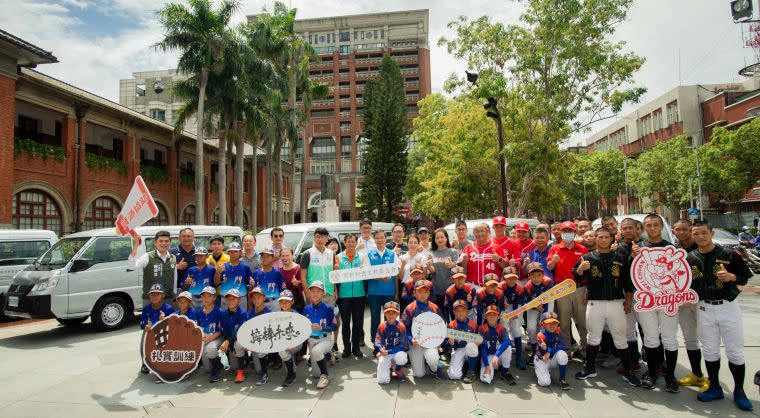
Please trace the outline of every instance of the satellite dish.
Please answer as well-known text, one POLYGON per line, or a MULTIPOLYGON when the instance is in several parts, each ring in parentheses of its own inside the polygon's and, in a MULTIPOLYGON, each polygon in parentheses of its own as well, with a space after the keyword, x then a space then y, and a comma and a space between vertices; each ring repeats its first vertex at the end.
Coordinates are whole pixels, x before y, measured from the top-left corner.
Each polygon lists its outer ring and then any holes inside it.
POLYGON ((157 94, 159 94, 165 90, 165 85, 160 81, 156 81, 153 85, 154 92, 157 94))

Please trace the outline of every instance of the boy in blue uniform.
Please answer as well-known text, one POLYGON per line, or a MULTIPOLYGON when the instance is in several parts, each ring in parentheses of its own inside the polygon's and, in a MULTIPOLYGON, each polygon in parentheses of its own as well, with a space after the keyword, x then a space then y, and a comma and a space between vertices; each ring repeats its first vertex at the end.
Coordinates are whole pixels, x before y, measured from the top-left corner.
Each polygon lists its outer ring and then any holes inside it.
MULTIPOLYGON (((248 292, 248 286, 253 277, 253 273, 248 265, 241 262, 242 249, 239 243, 234 242, 229 245, 227 253, 231 261, 223 264, 217 271, 215 281, 220 287, 220 293, 225 294, 229 289, 236 288, 241 296, 240 302, 240 306, 248 307, 246 296, 248 292)), ((226 299, 222 299, 221 308, 226 310, 226 299)))
POLYGON ((401 383, 407 380, 402 367, 409 361, 406 351, 408 348, 408 344, 407 329, 405 325, 397 320, 400 313, 400 307, 398 303, 394 301, 389 301, 383 307, 384 315, 386 320, 379 325, 377 331, 375 338, 375 347, 378 359, 377 372, 378 384, 388 384, 391 378, 390 371, 395 365, 395 373, 401 383))
POLYGON ((265 299, 265 306, 272 312, 280 310, 278 298, 281 291, 286 289, 284 277, 279 269, 273 268, 275 256, 273 248, 266 248, 260 252, 260 268, 256 270, 253 274, 252 282, 254 286, 260 287, 264 293, 265 299))
MULTIPOLYGON (((509 266, 503 269, 503 282, 499 284, 504 294, 504 312, 511 312, 525 304, 526 295, 524 287, 518 283, 519 277, 517 268, 509 266)), ((509 332, 512 339, 517 367, 522 370, 527 367, 522 355, 522 328, 520 322, 521 314, 510 319, 508 325, 509 332)))
POLYGON ((212 266, 206 263, 208 256, 208 252, 206 248, 202 247, 195 247, 194 257, 196 265, 188 269, 186 277, 182 287, 192 295, 193 307, 197 310, 201 309, 203 305, 201 298, 201 292, 205 287, 214 285, 213 281, 217 270, 212 266))
POLYGON ((192 307, 192 295, 187 291, 183 291, 178 295, 176 299, 178 308, 174 313, 180 316, 185 316, 192 321, 197 323, 198 318, 198 314, 197 310, 192 307))
POLYGON ((220 351, 226 354, 231 347, 233 350, 237 365, 235 383, 240 383, 245 381, 245 367, 244 358, 246 354, 246 350, 237 340, 237 332, 239 328, 248 318, 247 313, 239 306, 240 300, 240 295, 237 289, 229 289, 224 296, 226 301, 227 309, 223 313, 223 341, 220 346, 220 351))
MULTIPOLYGON (((525 284, 526 303, 534 299, 554 286, 553 280, 545 276, 543 268, 539 263, 530 263, 528 266, 528 273, 529 281, 525 284)), ((549 302, 532 309, 528 310, 526 314, 527 321, 526 326, 530 344, 531 354, 528 358, 528 364, 533 366, 533 355, 536 351, 537 335, 537 330, 541 315, 544 313, 554 311, 554 301, 549 302)))
POLYGON ((203 330, 203 345, 202 360, 204 368, 210 373, 209 382, 214 383, 219 381, 222 365, 218 354, 221 341, 223 326, 222 327, 223 314, 219 307, 215 306, 216 298, 216 291, 212 286, 207 286, 201 293, 203 304, 202 309, 198 311, 198 324, 203 330))
MULTIPOLYGON (((265 296, 263 290, 257 286, 250 291, 249 296, 252 301, 253 307, 248 312, 247 319, 251 319, 271 312, 268 307, 265 306, 265 296)), ((254 363, 253 367, 255 368, 258 363, 258 377, 256 383, 257 387, 263 385, 268 381, 268 353, 262 353, 252 352, 254 363)))
MULTIPOLYGON (((164 301, 165 295, 165 291, 163 285, 159 283, 155 283, 150 288, 148 294, 151 303, 143 307, 141 314, 140 327, 145 330, 149 330, 153 325, 161 320, 165 317, 174 313, 174 309, 164 301)), ((141 368, 141 373, 146 374, 150 373, 147 367, 144 363, 141 368)))
POLYGON ((468 308, 471 312, 470 317, 474 319, 477 316, 472 312, 473 304, 476 298, 477 288, 470 283, 466 283, 466 278, 465 269, 460 266, 456 266, 451 269, 451 278, 454 283, 448 287, 445 293, 444 304, 443 308, 445 315, 444 320, 450 321, 454 319, 452 307, 453 303, 457 300, 463 300, 467 303, 468 308))
POLYGON ((401 320, 409 331, 407 337, 410 343, 409 354, 413 375, 416 379, 424 376, 426 372, 426 364, 429 371, 438 379, 445 379, 446 377, 442 367, 439 364, 440 357, 437 348, 425 348, 419 345, 417 341, 413 336, 411 332, 411 328, 414 318, 425 312, 433 312, 442 317, 442 312, 436 304, 428 301, 432 287, 432 283, 428 280, 421 280, 415 283, 415 288, 414 292, 415 300, 406 307, 403 313, 401 320))
POLYGON ((325 291, 324 283, 316 279, 309 287, 309 295, 310 303, 304 309, 303 315, 307 317, 312 323, 312 328, 311 337, 307 340, 312 370, 312 378, 317 379, 316 389, 323 389, 327 387, 329 383, 327 364, 327 358, 332 354, 331 351, 333 345, 332 336, 332 331, 337 325, 334 314, 334 309, 322 301, 325 291))
MULTIPOLYGON (((448 375, 449 379, 454 380, 462 379, 462 371, 465 361, 465 356, 467 359, 467 372, 463 380, 464 383, 472 383, 475 378, 479 350, 476 343, 465 341, 459 341, 449 338, 448 345, 452 348, 451 359, 448 371, 448 375)), ((468 310, 466 302, 462 300, 456 300, 453 305, 453 311, 456 318, 449 323, 448 328, 461 331, 477 334, 477 326, 474 321, 468 318, 468 310)))
POLYGON ((477 324, 482 324, 484 321, 483 315, 486 306, 495 305, 501 309, 503 307, 504 295, 503 291, 499 287, 499 277, 494 273, 486 273, 483 278, 483 287, 477 291, 474 305, 477 311, 477 324))
POLYGON ((568 357, 565 351, 567 347, 561 335, 559 328, 559 322, 557 318, 557 314, 553 312, 547 312, 542 315, 542 328, 537 336, 538 344, 534 359, 535 367, 535 371, 539 386, 548 387, 551 383, 550 369, 556 367, 559 369, 559 383, 562 390, 569 390, 570 387, 566 379, 568 357))
POLYGON ((486 323, 480 326, 479 332, 483 339, 480 349, 482 363, 481 367, 480 380, 485 383, 490 384, 497 370, 499 370, 501 378, 510 385, 515 385, 515 380, 510 371, 511 354, 512 350, 510 344, 510 335, 505 328, 499 322, 499 310, 497 306, 491 305, 486 308, 485 313, 486 323))
MULTIPOLYGON (((287 370, 286 378, 281 386, 285 387, 292 385, 296 379, 295 368, 296 365, 294 355, 301 350, 302 344, 298 344, 298 345, 282 351, 278 353, 280 358, 285 365, 287 370)), ((286 289, 280 293, 279 300, 280 311, 285 312, 293 312, 294 297, 291 291, 286 289)))

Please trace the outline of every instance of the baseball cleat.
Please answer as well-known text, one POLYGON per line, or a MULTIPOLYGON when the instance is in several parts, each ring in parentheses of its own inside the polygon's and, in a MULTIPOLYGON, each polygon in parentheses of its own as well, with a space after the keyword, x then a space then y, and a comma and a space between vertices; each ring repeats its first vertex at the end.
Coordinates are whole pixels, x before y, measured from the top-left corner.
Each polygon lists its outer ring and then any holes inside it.
POLYGON ((742 410, 747 411, 753 411, 753 406, 747 397, 745 392, 743 390, 734 391, 734 401, 738 407, 742 410))
POLYGON ((235 383, 241 383, 245 381, 245 374, 244 370, 237 370, 236 374, 235 383))
POLYGON ((592 378, 597 376, 597 374, 596 370, 587 370, 583 369, 585 370, 580 371, 575 374, 575 378, 579 380, 585 380, 589 378, 592 378))
POLYGON ((260 373, 256 382, 256 386, 261 386, 267 383, 269 378, 268 374, 266 373, 260 373))
POLYGON ((698 394, 697 397, 698 400, 704 402, 709 402, 721 399, 724 399, 724 395, 721 387, 719 386, 709 388, 709 389, 704 392, 698 394))
POLYGON ((507 371, 507 372, 501 374, 502 379, 508 384, 511 385, 515 385, 516 383, 514 376, 510 373, 512 372, 507 371))
POLYGON ((697 377, 694 373, 690 373, 685 377, 677 380, 677 383, 682 386, 691 386, 702 387, 706 379, 705 377, 697 377))
POLYGON ((463 380, 464 383, 468 384, 472 383, 475 379, 475 372, 473 371, 468 371, 464 377, 463 380))
POLYGON ((665 377, 665 389, 667 392, 674 393, 678 393, 680 389, 679 385, 674 377, 665 377))
POLYGON ((641 386, 641 380, 632 372, 628 373, 624 373, 623 376, 623 380, 627 382, 630 386, 638 387, 641 386))
POLYGON ((657 379, 656 377, 648 376, 647 376, 642 379, 641 383, 641 387, 647 389, 653 389, 656 387, 657 379))
POLYGON ((291 385, 295 382, 296 377, 295 373, 291 373, 287 374, 285 379, 282 385, 283 387, 287 387, 291 385))
POLYGON ((142 365, 140 371, 140 373, 144 374, 148 374, 149 372, 149 370, 146 365, 142 365))
POLYGON ((327 387, 329 383, 329 377, 324 374, 320 375, 320 376, 316 386, 317 389, 323 389, 327 387))
POLYGON ((569 390, 570 388, 570 386, 566 379, 561 379, 559 382, 560 388, 563 390, 569 390))

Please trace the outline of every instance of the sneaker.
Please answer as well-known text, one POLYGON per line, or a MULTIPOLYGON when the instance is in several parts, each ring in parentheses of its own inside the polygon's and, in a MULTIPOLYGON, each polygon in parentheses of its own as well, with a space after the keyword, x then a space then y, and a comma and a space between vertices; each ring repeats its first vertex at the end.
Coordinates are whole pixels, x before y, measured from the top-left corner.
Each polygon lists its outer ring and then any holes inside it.
POLYGON ((475 379, 475 372, 473 371, 468 371, 464 377, 463 380, 464 383, 468 384, 472 383, 475 379))
POLYGON ((146 365, 142 364, 144 365, 141 366, 140 373, 145 374, 149 374, 149 370, 146 365))
POLYGON ((704 402, 710 402, 715 400, 724 399, 724 395, 721 387, 719 386, 709 388, 709 389, 704 392, 698 394, 697 397, 698 400, 704 402))
POLYGON ((268 374, 266 373, 260 373, 256 382, 256 386, 261 386, 267 383, 269 378, 268 374))
POLYGON ((575 374, 575 378, 579 380, 585 380, 589 378, 592 378, 597 376, 597 374, 596 370, 587 370, 583 369, 585 370, 580 371, 575 374))
POLYGON ((164 382, 158 377, 155 378, 155 383, 158 384, 160 384, 164 382))
POLYGON ((501 374, 502 379, 508 384, 511 385, 515 385, 516 383, 514 376, 511 374, 512 373, 508 371, 501 374))
POLYGON ((747 397, 745 392, 743 390, 734 391, 734 401, 739 408, 740 409, 746 411, 753 411, 753 406, 747 397))
POLYGON ((617 366, 620 363, 618 358, 614 356, 610 356, 602 362, 601 366, 604 368, 613 368, 617 366))
POLYGON ((522 357, 521 357, 517 359, 517 365, 518 369, 523 370, 527 369, 526 368, 526 362, 524 358, 522 357))
POLYGON ((710 383, 709 378, 705 378, 707 377, 703 378, 703 382, 698 391, 700 393, 702 393, 709 389, 710 385, 710 383))
POLYGON ((632 372, 628 373, 624 373, 623 376, 623 380, 627 382, 630 386, 638 387, 641 386, 641 380, 632 372))
POLYGON ((296 374, 294 373, 290 373, 288 374, 287 374, 285 379, 282 385, 283 387, 287 387, 291 385, 295 382, 296 376, 296 374))
POLYGON ((395 374, 399 380, 399 382, 406 382, 407 379, 405 371, 404 371, 403 368, 396 370, 395 374))
POLYGON ((566 379, 561 379, 559 382, 560 388, 563 390, 569 390, 570 388, 570 386, 566 379))
POLYGON ((325 374, 320 375, 320 376, 316 386, 317 389, 324 389, 328 386, 329 382, 329 377, 325 374))
POLYGON ((680 389, 679 390, 680 387, 678 383, 674 377, 668 377, 665 377, 665 389, 667 392, 674 393, 678 393, 680 389))
POLYGON ((245 381, 245 374, 244 370, 237 370, 236 374, 235 383, 241 383, 245 381))
POLYGON ((351 351, 347 350, 344 350, 342 356, 342 358, 347 358, 351 357, 352 354, 351 351))
POLYGON ((648 389, 652 389, 656 388, 657 378, 650 376, 645 376, 647 377, 642 376, 641 385, 642 388, 648 389))
POLYGON ((353 352, 354 357, 359 358, 363 358, 364 356, 363 352, 358 348, 358 347, 354 349, 353 352))
POLYGON ((682 386, 692 386, 701 387, 704 383, 706 377, 699 377, 692 373, 690 373, 685 377, 677 380, 677 383, 682 386))

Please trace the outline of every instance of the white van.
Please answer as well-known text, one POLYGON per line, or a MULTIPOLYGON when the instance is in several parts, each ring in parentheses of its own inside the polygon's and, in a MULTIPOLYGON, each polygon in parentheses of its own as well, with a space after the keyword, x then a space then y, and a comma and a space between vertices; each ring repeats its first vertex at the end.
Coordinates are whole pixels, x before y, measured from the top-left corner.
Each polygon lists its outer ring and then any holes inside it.
MULTIPOLYGON (((114 228, 105 228, 74 233, 63 238, 25 269, 14 276, 2 311, 8 316, 28 318, 56 318, 61 324, 73 326, 81 324, 90 316, 94 325, 101 331, 117 330, 133 315, 134 311, 142 309, 142 270, 127 270, 127 260, 131 250, 131 238, 118 236, 114 228)), ((208 246, 209 238, 217 234, 225 237, 225 242, 241 242, 242 228, 232 226, 190 226, 195 232, 197 245, 208 246)), ((180 230, 188 226, 152 226, 137 228, 137 232, 144 237, 136 256, 154 249, 154 234, 160 230, 170 231, 174 246, 180 230)))
MULTIPOLYGON (((343 238, 349 233, 359 234, 359 221, 353 222, 315 223, 309 223, 293 224, 280 226, 284 232, 284 237, 283 246, 293 249, 293 253, 297 257, 303 252, 312 247, 314 234, 314 230, 320 227, 326 228, 331 237, 337 238, 340 244, 341 251, 343 248, 343 238)), ((270 234, 273 228, 267 228, 258 233, 256 237, 256 250, 260 251, 272 244, 270 234)), ((383 230, 389 237, 394 224, 383 222, 373 222, 372 225, 373 230, 383 230)))
POLYGON ((12 229, 10 230, 0 230, 0 306, 2 306, 4 300, 12 279, 15 274, 23 270, 59 240, 55 232, 47 230, 32 229, 22 230, 12 229))
MULTIPOLYGON (((473 227, 481 223, 488 224, 489 228, 493 229, 493 221, 492 217, 487 219, 467 220, 466 222, 468 230, 468 240, 474 241, 473 227)), ((540 223, 537 219, 523 218, 507 218, 507 225, 510 230, 517 222, 527 222, 532 232, 540 223)), ((447 232, 450 240, 456 239, 455 227, 456 223, 452 223, 445 226, 444 228, 447 232)), ((491 233, 493 236, 493 231, 491 233)))
MULTIPOLYGON (((671 227, 668 222, 665 218, 661 216, 663 223, 663 228, 662 235, 663 239, 671 243, 675 244, 677 240, 673 234, 671 227)), ((614 216, 619 226, 623 219, 630 218, 638 221, 643 223, 644 219, 648 214, 629 214, 625 215, 616 215, 614 216)), ((598 218, 592 222, 592 229, 596 229, 602 226, 601 219, 602 218, 598 218)), ((643 232, 642 239, 646 239, 646 231, 643 232)))

